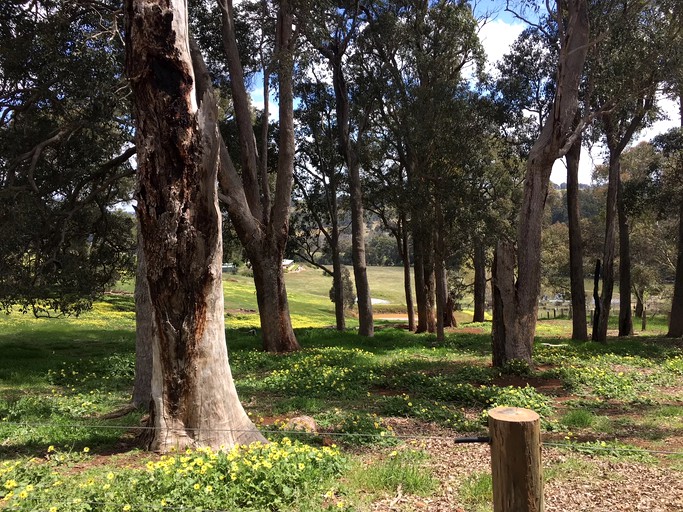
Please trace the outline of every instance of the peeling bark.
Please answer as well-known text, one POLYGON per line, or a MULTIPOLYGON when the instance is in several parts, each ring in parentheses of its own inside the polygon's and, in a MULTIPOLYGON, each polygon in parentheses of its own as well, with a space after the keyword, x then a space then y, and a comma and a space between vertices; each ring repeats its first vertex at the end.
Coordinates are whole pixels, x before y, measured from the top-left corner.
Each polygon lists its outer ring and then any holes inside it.
POLYGON ((146 275, 146 267, 141 239, 138 235, 137 267, 134 297, 135 298, 136 339, 135 348, 135 366, 134 387, 132 397, 132 403, 139 408, 148 409, 151 398, 151 388, 153 361, 152 347, 155 334, 149 291, 146 275))
POLYGON ((186 4, 180 0, 160 4, 151 0, 127 0, 125 5, 127 66, 133 92, 139 181, 137 210, 144 254, 154 328, 150 415, 151 436, 148 447, 161 452, 188 446, 227 446, 264 439, 249 420, 238 399, 229 367, 224 325, 221 217, 218 207, 216 184, 219 150, 216 101, 208 91, 199 100, 196 96, 194 72, 190 56, 186 4))

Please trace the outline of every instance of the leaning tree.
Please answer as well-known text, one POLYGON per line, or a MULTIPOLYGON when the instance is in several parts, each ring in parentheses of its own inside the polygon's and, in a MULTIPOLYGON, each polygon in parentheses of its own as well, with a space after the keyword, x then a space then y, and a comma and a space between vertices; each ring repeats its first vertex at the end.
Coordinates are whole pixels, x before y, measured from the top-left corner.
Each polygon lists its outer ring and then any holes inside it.
POLYGON ((559 158, 565 155, 580 132, 575 126, 574 118, 577 109, 579 85, 589 44, 589 30, 588 8, 586 0, 556 0, 554 9, 549 13, 551 22, 555 24, 559 49, 556 73, 556 87, 551 110, 529 154, 526 173, 522 206, 520 211, 516 245, 503 240, 498 243, 494 265, 494 284, 493 359, 495 364, 500 365, 511 360, 521 360, 530 364, 536 324, 540 289, 540 259, 543 212, 553 164, 559 158))

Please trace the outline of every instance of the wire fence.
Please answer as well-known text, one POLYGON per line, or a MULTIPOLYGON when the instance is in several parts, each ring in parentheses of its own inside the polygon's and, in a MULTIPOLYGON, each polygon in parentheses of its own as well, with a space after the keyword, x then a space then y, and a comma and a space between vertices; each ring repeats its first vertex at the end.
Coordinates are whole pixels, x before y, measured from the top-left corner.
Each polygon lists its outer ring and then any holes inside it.
MULTIPOLYGON (((275 434, 295 437, 299 436, 307 438, 312 437, 355 438, 387 440, 387 433, 364 433, 325 431, 309 431, 302 429, 289 429, 269 428, 265 426, 260 429, 235 429, 231 428, 217 429, 184 427, 180 429, 168 428, 163 430, 170 432, 192 432, 196 434, 200 432, 247 434, 275 434)), ((566 442, 556 441, 542 441, 542 445, 546 447, 567 449, 578 451, 621 453, 641 453, 665 455, 683 456, 683 451, 658 450, 636 447, 624 447, 612 444, 602 445, 570 440, 566 442)), ((54 428, 96 430, 115 430, 139 432, 157 431, 160 427, 140 425, 101 425, 24 422, 0 421, 0 426, 5 425, 16 427, 33 428, 54 428)), ((395 439, 403 440, 455 442, 455 444, 488 443, 490 438, 483 436, 454 437, 453 435, 434 435, 404 434, 392 432, 388 435, 395 439)), ((592 443, 604 441, 603 439, 595 438, 592 443)))

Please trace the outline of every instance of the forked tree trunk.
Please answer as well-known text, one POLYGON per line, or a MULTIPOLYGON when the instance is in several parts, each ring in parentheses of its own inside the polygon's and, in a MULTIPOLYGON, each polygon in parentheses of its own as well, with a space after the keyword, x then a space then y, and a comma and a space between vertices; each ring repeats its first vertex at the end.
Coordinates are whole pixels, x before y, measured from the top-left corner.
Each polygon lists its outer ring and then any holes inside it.
POLYGON ((603 252, 602 273, 602 288, 600 298, 600 307, 596 309, 592 341, 606 342, 610 309, 614 285, 614 262, 616 247, 617 193, 619 185, 620 163, 619 159, 610 158, 609 167, 609 177, 606 212, 606 226, 603 252))
MULTIPOLYGON (((644 91, 636 109, 629 119, 625 120, 612 112, 606 112, 601 115, 603 127, 609 153, 609 176, 606 211, 606 226, 603 257, 603 283, 601 300, 600 315, 597 322, 597 332, 594 328, 591 338, 595 341, 606 342, 609 316, 614 284, 614 261, 616 249, 616 229, 625 229, 626 234, 625 247, 620 244, 620 252, 625 250, 626 258, 630 260, 626 219, 619 204, 621 187, 620 164, 621 155, 636 131, 641 125, 646 113, 654 106, 654 91, 644 91)), ((624 292, 628 297, 628 310, 620 312, 620 335, 627 331, 632 332, 632 322, 630 308, 630 261, 625 261, 622 266, 628 264, 629 268, 623 270, 627 272, 628 286, 624 292), (622 314, 624 315, 622 327, 622 314)), ((621 301, 622 306, 626 303, 621 301)))
POLYGON ((617 199, 619 238, 619 279, 620 299, 619 322, 619 336, 629 336, 633 335, 633 326, 631 306, 631 261, 629 237, 630 236, 628 219, 626 215, 623 197, 623 185, 620 181, 617 199))
POLYGON ((333 282, 335 306, 335 311, 336 329, 343 332, 346 328, 345 319, 345 304, 344 289, 342 277, 342 267, 338 244, 337 226, 333 226, 333 240, 337 240, 334 244, 332 248, 333 278, 333 282))
POLYGON ((486 253, 484 245, 480 240, 475 241, 474 254, 474 309, 473 322, 485 322, 486 285, 486 253))
POLYGON ((579 193, 578 173, 581 148, 581 137, 578 137, 566 156, 567 160, 567 195, 569 240, 570 278, 572 309, 572 339, 583 341, 588 340, 586 305, 583 262, 583 246, 580 222, 579 193))
MULTIPOLYGON (((275 186, 272 196, 267 175, 267 154, 259 155, 252 125, 251 101, 246 90, 234 23, 232 0, 218 0, 221 14, 223 44, 230 75, 231 91, 240 148, 241 169, 238 173, 224 144, 220 153, 220 187, 232 222, 243 246, 252 261, 259 261, 261 280, 254 280, 258 296, 264 297, 265 311, 259 311, 264 349, 275 352, 285 352, 298 349, 288 310, 286 292, 280 272, 273 270, 281 265, 287 239, 293 179, 294 144, 293 97, 294 40, 292 7, 289 1, 279 1, 275 34, 274 66, 277 70, 279 130, 277 168, 275 186), (266 283, 264 279, 267 275, 276 281, 266 283), (286 318, 269 316, 287 314, 286 318), (275 297, 268 295, 275 292, 281 296, 275 297)), ((194 45, 192 51, 198 79, 202 84, 201 90, 210 90, 213 86, 200 53, 194 45)), ((264 125, 263 138, 267 132, 264 125)))
POLYGON ((334 48, 327 48, 326 55, 332 68, 332 78, 335 94, 335 102, 338 125, 338 137, 340 149, 348 170, 349 190, 351 206, 352 236, 352 257, 359 318, 359 334, 363 336, 372 337, 374 333, 374 323, 370 288, 367 276, 366 251, 365 244, 365 226, 360 173, 360 164, 357 146, 359 141, 353 142, 350 135, 350 107, 348 90, 342 67, 342 59, 346 48, 345 44, 337 44, 334 48))
POLYGON ((499 243, 496 268, 497 282, 495 287, 498 304, 493 313, 501 316, 494 322, 493 360, 495 364, 504 363, 511 359, 520 359, 530 365, 536 325, 540 287, 540 263, 542 220, 552 167, 556 159, 566 154, 573 143, 570 134, 576 135, 572 127, 577 107, 578 90, 589 41, 589 26, 587 0, 567 0, 566 5, 566 25, 561 26, 560 39, 560 59, 558 63, 557 86, 551 112, 529 154, 525 179, 524 195, 520 213, 517 240, 517 283, 514 278, 515 248, 511 243, 503 242, 499 243))
POLYGON ((134 296, 135 302, 136 335, 135 352, 135 368, 134 385, 132 397, 132 402, 136 407, 147 409, 150 403, 151 395, 152 367, 153 368, 152 350, 154 335, 154 323, 152 317, 151 303, 146 275, 146 267, 141 237, 138 233, 137 268, 134 296))
POLYGON ((151 0, 125 0, 127 71, 133 91, 139 180, 137 212, 140 224, 155 334, 153 341, 153 374, 151 388, 149 448, 160 451, 189 446, 230 446, 265 439, 254 427, 239 402, 229 368, 224 323, 221 217, 218 206, 216 185, 219 149, 216 102, 209 90, 197 99, 194 73, 190 57, 186 3, 181 0, 170 0, 162 5, 151 0))

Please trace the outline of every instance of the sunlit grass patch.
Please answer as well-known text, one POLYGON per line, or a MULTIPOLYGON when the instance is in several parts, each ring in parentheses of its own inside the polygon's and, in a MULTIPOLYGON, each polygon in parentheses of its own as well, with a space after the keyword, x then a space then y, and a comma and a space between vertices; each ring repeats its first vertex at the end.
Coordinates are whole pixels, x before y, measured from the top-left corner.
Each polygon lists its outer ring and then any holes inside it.
POLYGON ((365 491, 394 493, 400 488, 403 493, 424 496, 431 494, 436 488, 438 483, 428 465, 429 455, 422 451, 406 449, 398 449, 383 455, 379 460, 363 463, 357 466, 349 473, 348 477, 351 486, 365 491))
POLYGON ((488 512, 492 511, 493 491, 492 477, 490 473, 473 473, 464 479, 459 488, 459 494, 460 498, 468 507, 468 512, 488 512))
POLYGON ((577 428, 589 428, 595 423, 596 419, 595 415, 591 412, 583 409, 576 409, 566 412, 560 419, 560 423, 565 426, 576 429, 577 428))

